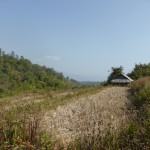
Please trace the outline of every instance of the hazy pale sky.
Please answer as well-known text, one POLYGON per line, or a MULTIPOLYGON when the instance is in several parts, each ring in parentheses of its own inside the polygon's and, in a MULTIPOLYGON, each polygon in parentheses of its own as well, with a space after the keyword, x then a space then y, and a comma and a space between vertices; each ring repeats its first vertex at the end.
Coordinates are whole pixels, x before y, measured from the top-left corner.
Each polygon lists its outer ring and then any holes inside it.
POLYGON ((57 71, 62 72, 66 75, 68 75, 78 80, 86 80, 99 81, 106 80, 109 74, 108 70, 112 67, 119 67, 121 64, 124 68, 125 74, 131 71, 136 63, 150 63, 150 0, 0 0, 0 48, 1 48, 8 53, 12 51, 21 56, 22 55, 26 58, 30 59, 33 63, 38 63, 38 64, 53 68, 57 71))

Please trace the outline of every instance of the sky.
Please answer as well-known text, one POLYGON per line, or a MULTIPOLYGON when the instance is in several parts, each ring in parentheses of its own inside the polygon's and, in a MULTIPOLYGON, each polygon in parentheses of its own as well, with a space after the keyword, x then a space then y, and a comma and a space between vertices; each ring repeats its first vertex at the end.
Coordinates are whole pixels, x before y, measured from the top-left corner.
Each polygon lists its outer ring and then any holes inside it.
POLYGON ((111 71, 111 67, 116 67, 123 66, 125 74, 131 72, 136 64, 143 63, 150 63, 150 0, 0 0, 0 47, 7 53, 13 51, 18 55, 31 60, 31 62, 55 69, 56 71, 61 72, 65 75, 80 81, 102 81, 106 80, 111 71))

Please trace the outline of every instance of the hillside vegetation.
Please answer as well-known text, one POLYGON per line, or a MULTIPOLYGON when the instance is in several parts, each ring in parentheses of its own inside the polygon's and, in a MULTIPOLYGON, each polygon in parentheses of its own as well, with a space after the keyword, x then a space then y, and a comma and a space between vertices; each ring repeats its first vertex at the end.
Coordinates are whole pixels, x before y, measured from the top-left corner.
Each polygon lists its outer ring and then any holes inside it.
MULTIPOLYGON (((55 145, 55 141, 51 139, 51 134, 47 134, 47 133, 41 130, 43 129, 39 127, 40 121, 43 117, 45 113, 51 111, 49 110, 54 110, 58 107, 64 106, 65 105, 75 100, 73 98, 77 99, 83 96, 83 97, 86 95, 90 95, 99 92, 99 88, 87 88, 85 89, 79 89, 60 91, 53 91, 45 92, 44 94, 38 93, 23 94, 21 95, 11 97, 1 98, 0 101, 0 118, 1 116, 0 123, 0 149, 4 150, 11 149, 19 149, 23 150, 34 149, 54 149, 55 145)), ((57 142, 58 145, 61 145, 61 143, 57 142)))
POLYGON ((131 78, 135 80, 140 78, 143 77, 150 76, 150 63, 146 64, 136 64, 133 70, 134 71, 130 71, 132 72, 128 74, 131 78))
POLYGON ((71 84, 70 80, 65 78, 62 73, 59 73, 54 70, 55 69, 44 67, 46 66, 41 66, 37 64, 32 64, 30 60, 26 59, 22 56, 20 57, 16 55, 13 51, 9 54, 5 54, 5 52, 0 49, 0 94, 4 93, 11 94, 18 91, 20 92, 25 90, 32 91, 51 89, 62 89, 71 86, 71 84))
POLYGON ((58 73, 52 69, 33 64, 27 59, 15 55, 14 52, 6 55, 4 51, 0 50, 0 92, 1 96, 0 101, 0 149, 3 150, 81 150, 150 150, 150 84, 149 69, 149 65, 136 65, 134 69, 129 75, 134 79, 138 79, 127 87, 119 86, 104 86, 76 88, 72 88, 72 82, 79 84, 72 80, 66 79, 62 73, 58 73), (12 96, 4 96, 12 93, 12 96))
POLYGON ((60 150, 64 149, 73 150, 77 149, 82 150, 104 150, 108 149, 112 150, 129 149, 137 149, 146 150, 150 147, 149 142, 150 138, 149 133, 149 108, 148 104, 150 99, 146 97, 150 95, 144 83, 140 88, 141 80, 136 82, 130 88, 126 87, 96 87, 92 88, 68 90, 64 92, 56 91, 50 91, 44 94, 33 94, 10 97, 0 99, 0 114, 1 118, 0 123, 0 149, 4 150, 11 149, 22 149, 20 150, 37 149, 60 150), (136 89, 132 88, 136 86, 136 89))

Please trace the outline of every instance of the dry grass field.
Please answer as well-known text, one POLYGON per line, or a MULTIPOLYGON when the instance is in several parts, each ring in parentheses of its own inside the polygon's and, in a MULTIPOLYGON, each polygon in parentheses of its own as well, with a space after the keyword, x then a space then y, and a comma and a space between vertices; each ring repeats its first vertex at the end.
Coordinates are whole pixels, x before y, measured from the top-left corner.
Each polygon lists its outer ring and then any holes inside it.
MULTIPOLYGON (((75 90, 61 91, 56 91, 39 94, 32 94, 22 95, 4 98, 0 99, 0 114, 1 118, 0 123, 0 149, 14 149, 19 147, 21 149, 39 149, 43 148, 50 149, 64 149, 59 146, 63 145, 66 147, 73 143, 77 141, 85 147, 79 148, 77 149, 85 149, 87 144, 95 146, 94 145, 91 140, 98 142, 97 146, 103 145, 105 147, 105 141, 109 143, 107 147, 111 147, 111 143, 116 143, 110 141, 112 135, 117 137, 113 137, 114 140, 118 138, 117 133, 119 133, 128 127, 133 115, 130 110, 131 106, 130 95, 130 89, 127 87, 96 87, 92 88, 88 88, 75 90), (104 141, 104 143, 99 143, 99 141, 104 141), (109 140, 105 139, 105 137, 110 138, 109 140), (87 143, 86 145, 85 140, 87 143)), ((75 149, 79 146, 76 145, 69 149, 75 149)))
POLYGON ((103 90, 93 94, 89 95, 84 95, 80 97, 74 98, 71 102, 66 104, 62 106, 58 106, 56 110, 47 111, 42 117, 40 125, 42 129, 54 136, 55 134, 55 138, 61 139, 63 142, 67 142, 67 143, 73 140, 83 136, 83 137, 92 135, 97 136, 97 135, 102 136, 104 136, 107 131, 114 132, 119 132, 121 129, 126 128, 127 124, 129 120, 129 112, 128 107, 130 104, 130 102, 128 98, 129 94, 129 88, 125 87, 110 87, 103 90))

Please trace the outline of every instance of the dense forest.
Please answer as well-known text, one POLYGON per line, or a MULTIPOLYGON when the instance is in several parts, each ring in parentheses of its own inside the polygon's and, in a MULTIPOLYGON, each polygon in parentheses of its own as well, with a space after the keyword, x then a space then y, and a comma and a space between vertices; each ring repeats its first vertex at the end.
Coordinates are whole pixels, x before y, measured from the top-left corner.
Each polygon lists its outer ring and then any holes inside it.
POLYGON ((68 79, 70 78, 65 78, 62 73, 60 73, 56 72, 53 68, 48 68, 44 66, 41 66, 37 64, 32 64, 30 60, 26 59, 22 56, 20 57, 13 52, 13 50, 10 54, 6 54, 1 48, 0 50, 0 94, 14 91, 36 90, 45 89, 49 89, 66 88, 72 85, 72 82, 68 79))

